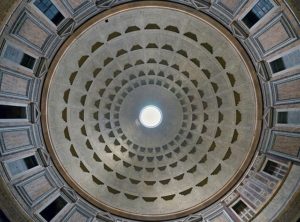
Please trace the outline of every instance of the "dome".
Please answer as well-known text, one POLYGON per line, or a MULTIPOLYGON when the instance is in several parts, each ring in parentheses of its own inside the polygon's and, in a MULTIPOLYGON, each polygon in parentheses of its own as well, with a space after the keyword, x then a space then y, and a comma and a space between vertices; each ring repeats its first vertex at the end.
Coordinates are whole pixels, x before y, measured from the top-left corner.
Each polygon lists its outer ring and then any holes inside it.
POLYGON ((237 178, 246 167, 253 154, 259 132, 260 105, 258 100, 257 83, 247 57, 243 57, 244 52, 235 48, 235 43, 225 38, 229 35, 211 24, 210 20, 200 13, 191 14, 186 11, 179 11, 168 5, 146 7, 146 3, 144 7, 134 7, 100 18, 94 18, 96 22, 80 32, 72 34, 76 40, 68 43, 56 64, 53 64, 53 73, 49 72, 44 96, 47 100, 43 112, 47 113, 45 127, 49 135, 48 147, 67 178, 94 203, 116 213, 120 211, 130 217, 154 220, 169 217, 165 215, 190 213, 192 207, 196 209, 213 200, 237 178), (154 128, 147 128, 139 121, 141 110, 151 108, 163 116, 161 124, 154 128), (164 19, 159 16, 163 14, 170 15, 164 19), (106 30, 107 24, 112 27, 106 30))
POLYGON ((281 221, 285 216, 296 222, 299 212, 286 215, 297 204, 300 182, 299 153, 300 135, 299 74, 300 60, 298 15, 293 4, 278 3, 270 0, 250 1, 136 1, 37 0, 30 2, 15 3, 2 31, 0 79, 0 122, 1 186, 8 201, 0 204, 2 216, 13 221, 159 221, 281 221))

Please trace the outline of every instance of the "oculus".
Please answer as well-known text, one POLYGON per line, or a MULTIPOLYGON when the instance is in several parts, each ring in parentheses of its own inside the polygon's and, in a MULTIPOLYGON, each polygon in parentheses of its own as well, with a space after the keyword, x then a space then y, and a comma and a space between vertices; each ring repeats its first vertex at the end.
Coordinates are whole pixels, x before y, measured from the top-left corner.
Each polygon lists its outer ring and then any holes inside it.
POLYGON ((142 109, 139 115, 139 119, 142 125, 147 128, 155 128, 161 124, 163 116, 161 110, 157 107, 153 105, 148 105, 142 109))

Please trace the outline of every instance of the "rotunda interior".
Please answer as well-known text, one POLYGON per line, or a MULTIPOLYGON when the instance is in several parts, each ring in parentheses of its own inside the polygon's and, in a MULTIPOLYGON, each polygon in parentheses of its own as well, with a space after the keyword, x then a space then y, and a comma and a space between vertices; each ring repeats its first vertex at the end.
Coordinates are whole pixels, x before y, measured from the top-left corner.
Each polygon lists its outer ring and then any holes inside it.
POLYGON ((298 222, 300 218, 300 8, 298 0, 182 0, 160 1, 102 0, 41 0, 15 1, 3 0, 0 4, 0 174, 0 221, 65 221, 114 222, 159 221, 188 222, 285 221, 298 222))

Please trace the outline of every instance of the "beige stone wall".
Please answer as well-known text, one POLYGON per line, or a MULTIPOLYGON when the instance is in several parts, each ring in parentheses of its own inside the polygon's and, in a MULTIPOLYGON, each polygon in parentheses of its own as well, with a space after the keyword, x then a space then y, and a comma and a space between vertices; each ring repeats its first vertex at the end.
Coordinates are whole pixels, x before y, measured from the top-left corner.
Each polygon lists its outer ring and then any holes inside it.
POLYGON ((300 217, 300 210, 299 212, 300 206, 300 187, 296 193, 295 191, 295 193, 288 204, 279 216, 278 216, 274 222, 280 222, 284 221, 297 222, 300 217))
POLYGON ((8 189, 8 188, 5 181, 0 177, 0 207, 3 211, 6 216, 12 221, 23 221, 21 222, 31 221, 31 220, 22 208, 18 205, 16 200, 8 189))
POLYGON ((297 0, 286 0, 286 1, 294 12, 298 19, 300 20, 300 2, 297 0))
POLYGON ((0 3, 0 29, 1 31, 4 25, 5 25, 7 20, 14 10, 17 5, 22 1, 20 0, 1 0, 0 3))

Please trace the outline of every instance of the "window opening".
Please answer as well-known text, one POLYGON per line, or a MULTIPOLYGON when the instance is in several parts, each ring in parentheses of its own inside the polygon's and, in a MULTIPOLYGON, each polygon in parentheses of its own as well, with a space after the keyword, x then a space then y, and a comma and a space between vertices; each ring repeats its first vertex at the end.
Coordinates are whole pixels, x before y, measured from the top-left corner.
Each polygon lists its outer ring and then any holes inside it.
POLYGON ((4 105, 0 105, 0 119, 25 119, 27 118, 26 107, 20 106, 4 105))
POLYGON ((300 64, 300 50, 296 50, 292 52, 275 60, 271 62, 270 63, 271 68, 273 73, 276 73, 282 71, 286 69, 291 68, 300 64))
POLYGON ((9 170, 12 175, 16 175, 21 173, 34 167, 38 165, 37 161, 35 157, 36 156, 31 156, 13 161, 7 163, 9 170))
POLYGON ((268 160, 263 170, 265 172, 269 174, 278 178, 279 179, 283 179, 284 176, 287 169, 286 167, 278 163, 268 160))
POLYGON ((24 53, 20 50, 10 45, 7 45, 4 55, 4 59, 5 58, 23 66, 30 69, 33 69, 34 64, 36 59, 29 55, 25 53, 24 53))
POLYGON ((247 27, 250 28, 254 25, 266 14, 273 8, 273 4, 268 0, 259 0, 254 6, 247 14, 242 20, 247 27))
POLYGON ((64 18, 64 17, 56 7, 50 0, 36 0, 34 3, 35 6, 44 14, 57 26, 64 18))
POLYGON ((239 200, 232 208, 239 216, 242 220, 243 221, 250 221, 250 220, 254 215, 253 209, 252 211, 243 201, 239 200))
POLYGON ((292 124, 299 125, 300 123, 300 110, 297 110, 293 111, 282 111, 278 112, 277 117, 277 123, 282 124, 292 124))
POLYGON ((40 212, 40 215, 48 222, 52 220, 64 207, 67 203, 61 196, 59 196, 50 204, 44 209, 40 212))

